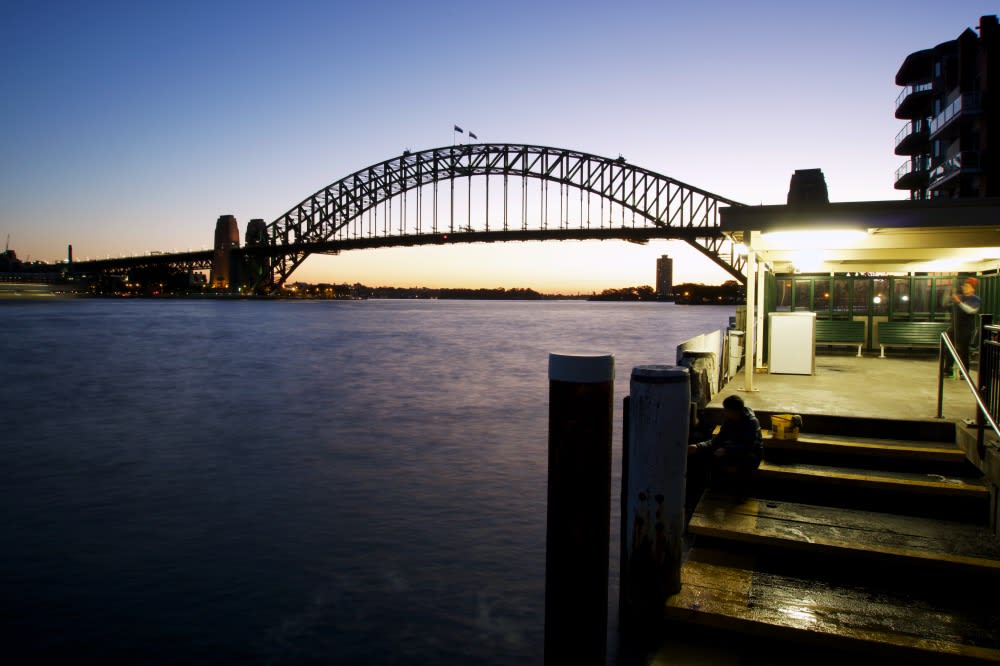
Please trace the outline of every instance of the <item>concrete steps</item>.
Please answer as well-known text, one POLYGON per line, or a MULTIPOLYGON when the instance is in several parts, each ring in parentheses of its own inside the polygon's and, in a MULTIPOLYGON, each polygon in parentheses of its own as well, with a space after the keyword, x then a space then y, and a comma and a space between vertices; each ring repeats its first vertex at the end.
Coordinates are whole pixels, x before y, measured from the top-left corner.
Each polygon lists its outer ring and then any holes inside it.
POLYGON ((967 460, 962 450, 955 443, 911 440, 896 440, 866 437, 850 437, 807 433, 801 434, 796 440, 774 439, 771 431, 763 430, 767 459, 773 462, 792 462, 834 464, 850 467, 879 469, 890 466, 897 471, 932 471, 937 473, 966 474, 974 473, 975 469, 967 460))
POLYGON ((704 627, 757 640, 763 637, 780 643, 779 651, 816 650, 847 654, 846 659, 875 656, 894 662, 937 664, 1000 663, 1000 606, 994 602, 1000 589, 1000 543, 985 527, 990 492, 958 448, 948 442, 802 433, 797 440, 765 440, 765 455, 752 498, 738 498, 707 490, 691 514, 688 529, 692 547, 682 570, 683 589, 669 599, 664 612, 670 626, 704 627), (846 460, 863 466, 845 467, 846 460))
POLYGON ((763 498, 948 519, 978 524, 988 520, 990 495, 980 471, 967 461, 964 452, 953 443, 921 440, 889 440, 880 438, 804 433, 794 440, 775 440, 770 431, 764 429, 764 460, 759 468, 756 494, 763 498))
POLYGON ((904 566, 913 574, 918 568, 934 573, 963 574, 1000 579, 1000 541, 993 538, 986 528, 963 523, 924 518, 786 502, 775 502, 753 498, 741 499, 709 491, 702 499, 689 524, 689 532, 693 535, 745 544, 798 551, 806 554, 852 560, 861 565, 868 563, 889 566, 904 566))
POLYGON ((852 654, 862 664, 877 658, 892 663, 923 664, 988 664, 1000 662, 1000 642, 997 635, 998 617, 989 604, 973 599, 973 595, 921 594, 877 584, 832 578, 817 578, 799 568, 783 568, 782 563, 762 561, 758 556, 727 549, 696 548, 692 551, 682 571, 682 591, 668 599, 664 615, 668 621, 714 629, 717 641, 726 641, 725 635, 742 634, 767 643, 765 655, 754 655, 749 663, 789 663, 779 659, 767 660, 767 655, 797 654, 805 656, 808 663, 831 663, 823 659, 831 649, 839 653, 833 663, 846 663, 852 654))

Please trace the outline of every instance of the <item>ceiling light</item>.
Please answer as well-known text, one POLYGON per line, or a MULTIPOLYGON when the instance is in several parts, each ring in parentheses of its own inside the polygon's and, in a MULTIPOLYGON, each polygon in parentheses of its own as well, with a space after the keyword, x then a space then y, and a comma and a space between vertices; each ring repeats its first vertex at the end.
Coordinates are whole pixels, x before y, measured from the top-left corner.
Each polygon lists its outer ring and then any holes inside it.
POLYGON ((817 230, 796 230, 765 232, 761 234, 761 238, 765 241, 767 246, 772 248, 803 249, 855 246, 867 236, 867 232, 859 229, 819 229, 817 230))

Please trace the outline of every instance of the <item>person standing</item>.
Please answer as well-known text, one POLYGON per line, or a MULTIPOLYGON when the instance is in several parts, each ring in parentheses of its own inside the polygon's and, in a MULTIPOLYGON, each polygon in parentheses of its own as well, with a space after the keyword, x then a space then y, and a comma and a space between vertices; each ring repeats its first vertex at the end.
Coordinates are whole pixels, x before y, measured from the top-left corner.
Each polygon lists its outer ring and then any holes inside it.
MULTIPOLYGON (((952 304, 953 308, 951 326, 949 330, 949 335, 956 347, 958 357, 965 369, 969 370, 969 349, 977 321, 976 315, 980 312, 981 300, 975 293, 978 286, 978 278, 970 277, 963 282, 960 293, 952 293, 952 304)), ((945 354, 944 376, 951 376, 955 379, 959 378, 958 372, 953 368, 954 364, 951 354, 945 354)))

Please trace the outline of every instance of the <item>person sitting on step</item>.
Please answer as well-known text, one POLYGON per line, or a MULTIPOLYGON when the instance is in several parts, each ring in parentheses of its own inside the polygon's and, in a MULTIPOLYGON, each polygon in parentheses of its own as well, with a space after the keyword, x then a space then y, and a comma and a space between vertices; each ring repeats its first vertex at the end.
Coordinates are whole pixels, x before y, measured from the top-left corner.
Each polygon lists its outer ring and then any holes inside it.
POLYGON ((763 450, 760 424, 752 409, 746 406, 739 395, 730 395, 723 400, 724 421, 716 435, 708 440, 689 445, 688 452, 690 461, 695 462, 694 467, 708 468, 706 473, 710 475, 709 484, 720 489, 728 489, 743 497, 748 494, 754 475, 762 460, 763 450))

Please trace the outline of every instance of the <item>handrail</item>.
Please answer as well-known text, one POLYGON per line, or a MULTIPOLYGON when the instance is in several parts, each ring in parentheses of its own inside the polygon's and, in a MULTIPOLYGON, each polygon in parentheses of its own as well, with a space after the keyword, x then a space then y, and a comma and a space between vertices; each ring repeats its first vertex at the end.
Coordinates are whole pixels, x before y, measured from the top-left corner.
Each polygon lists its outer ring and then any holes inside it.
POLYGON ((909 95, 932 90, 933 86, 930 82, 920 84, 905 86, 897 97, 895 108, 898 109, 901 104, 909 95))
POLYGON ((933 136, 941 129, 949 124, 955 118, 961 116, 964 112, 971 113, 979 112, 980 97, 978 91, 960 93, 954 100, 931 120, 929 126, 929 135, 933 136))
MULTIPOLYGON (((959 369, 976 402, 978 408, 977 419, 981 427, 983 417, 1000 440, 1000 428, 989 412, 983 401, 979 390, 971 381, 968 371, 958 356, 957 351, 947 333, 942 331, 939 352, 938 391, 938 399, 937 418, 942 418, 943 409, 944 359, 944 353, 946 349, 959 369)), ((980 427, 977 436, 977 445, 982 451, 983 441, 983 428, 980 427)))

